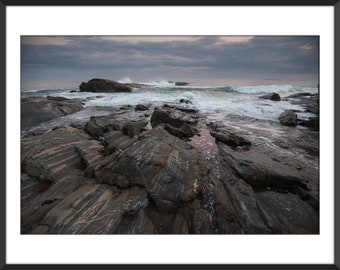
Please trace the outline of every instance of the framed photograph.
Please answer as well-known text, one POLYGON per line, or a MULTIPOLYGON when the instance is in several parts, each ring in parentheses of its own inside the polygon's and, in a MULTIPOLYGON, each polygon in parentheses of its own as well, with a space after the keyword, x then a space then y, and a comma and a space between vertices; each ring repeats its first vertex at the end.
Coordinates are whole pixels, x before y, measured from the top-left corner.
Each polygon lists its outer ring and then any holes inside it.
POLYGON ((188 265, 230 266, 283 265, 336 267, 336 234, 335 131, 336 45, 335 26, 339 4, 263 6, 139 6, 109 5, 69 6, 5 5, 1 9, 5 19, 3 53, 6 57, 3 73, 5 93, 5 178, 2 189, 6 204, 2 207, 4 224, 3 266, 40 264, 71 265, 188 265))

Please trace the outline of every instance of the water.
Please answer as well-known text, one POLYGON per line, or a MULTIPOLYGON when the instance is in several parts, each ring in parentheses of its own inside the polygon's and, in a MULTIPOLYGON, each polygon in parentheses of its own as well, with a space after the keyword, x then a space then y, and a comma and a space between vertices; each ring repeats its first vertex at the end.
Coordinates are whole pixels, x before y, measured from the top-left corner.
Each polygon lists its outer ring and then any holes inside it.
MULTIPOLYGON (((166 80, 158 81, 141 82, 149 85, 148 87, 135 89, 130 93, 101 93, 79 92, 70 92, 77 90, 80 82, 31 82, 22 84, 21 97, 36 96, 55 96, 69 98, 80 98, 84 100, 85 108, 95 107, 118 108, 125 105, 130 105, 134 106, 138 104, 148 103, 156 106, 165 103, 163 102, 178 103, 182 99, 188 100, 192 103, 185 106, 196 108, 201 112, 207 115, 214 120, 222 119, 227 116, 233 115, 241 117, 247 117, 258 120, 278 122, 278 117, 285 109, 292 109, 297 111, 299 119, 306 119, 314 115, 310 113, 306 113, 302 107, 298 105, 293 105, 287 101, 276 102, 257 98, 261 95, 268 93, 275 92, 279 94, 282 98, 292 94, 306 92, 312 93, 317 93, 318 89, 310 85, 304 86, 298 83, 290 84, 286 83, 282 84, 269 84, 273 81, 250 81, 254 85, 245 85, 244 81, 239 81, 237 85, 228 84, 224 84, 220 81, 206 80, 210 83, 203 84, 202 82, 192 81, 186 86, 175 86, 175 82, 170 82, 166 80)), ((125 83, 133 81, 128 78, 124 78, 118 81, 125 83)))

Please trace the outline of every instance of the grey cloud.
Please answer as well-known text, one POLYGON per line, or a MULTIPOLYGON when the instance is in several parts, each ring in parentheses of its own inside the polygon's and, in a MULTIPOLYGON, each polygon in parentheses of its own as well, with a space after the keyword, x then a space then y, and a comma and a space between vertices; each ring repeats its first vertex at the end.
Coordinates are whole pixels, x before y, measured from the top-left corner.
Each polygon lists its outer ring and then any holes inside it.
POLYGON ((167 67, 166 71, 188 67, 193 76, 200 74, 204 76, 205 69, 218 74, 243 74, 247 75, 266 74, 319 74, 319 38, 315 36, 261 36, 252 38, 248 42, 234 43, 222 43, 218 36, 204 36, 197 40, 185 41, 150 42, 145 41, 136 43, 114 41, 94 36, 67 36, 65 43, 53 45, 38 45, 22 43, 21 48, 21 60, 23 77, 27 74, 34 74, 34 70, 37 66, 53 70, 63 69, 80 71, 85 70, 127 70, 136 74, 140 71, 147 70, 156 70, 160 74, 163 67, 167 67))

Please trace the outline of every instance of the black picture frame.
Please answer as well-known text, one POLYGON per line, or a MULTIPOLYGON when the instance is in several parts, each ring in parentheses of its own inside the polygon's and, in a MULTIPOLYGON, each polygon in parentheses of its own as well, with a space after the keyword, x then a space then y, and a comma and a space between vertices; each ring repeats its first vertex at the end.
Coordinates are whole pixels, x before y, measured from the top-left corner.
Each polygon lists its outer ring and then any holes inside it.
MULTIPOLYGON (((10 131, 6 130, 6 47, 6 6, 35 6, 56 5, 58 6, 91 5, 95 6, 106 5, 129 5, 131 1, 110 1, 106 0, 88 1, 87 2, 74 0, 53 0, 48 2, 39 0, 30 1, 30 3, 20 0, 0 0, 0 33, 1 37, 0 46, 0 57, 1 61, 0 68, 0 100, 1 104, 0 107, 3 126, 1 130, 1 161, 0 202, 0 269, 59 269, 63 268, 80 269, 84 270, 89 269, 139 269, 140 267, 152 270, 157 269, 178 268, 193 269, 197 270, 202 269, 268 269, 340 269, 340 252, 339 229, 340 225, 339 218, 339 212, 340 198, 336 194, 340 194, 339 185, 339 181, 334 181, 334 211, 335 230, 334 249, 334 264, 319 264, 315 265, 307 264, 292 265, 292 264, 279 265, 275 264, 253 265, 230 264, 222 265, 217 264, 213 265, 194 265, 186 264, 182 265, 178 264, 164 265, 153 264, 147 265, 131 265, 125 264, 103 265, 78 265, 74 264, 70 265, 61 264, 57 265, 27 265, 21 264, 19 265, 7 264, 6 259, 6 195, 6 162, 6 136, 10 131)), ((335 73, 334 89, 339 89, 340 89, 340 76, 335 75, 340 73, 339 62, 339 57, 340 53, 336 49, 340 47, 339 35, 340 25, 340 5, 339 1, 313 1, 293 0, 281 1, 275 1, 275 5, 296 6, 334 6, 334 49, 335 60, 334 75, 335 73)), ((339 132, 336 126, 336 117, 340 111, 339 106, 334 106, 334 143, 335 148, 334 165, 335 163, 334 180, 339 177, 339 162, 339 143, 336 139, 339 132)), ((232 0, 224 5, 263 6, 274 5, 268 1, 232 0)), ((179 1, 167 1, 167 3, 163 1, 162 5, 184 5, 179 1)), ((339 93, 335 90, 334 93, 334 105, 339 101, 339 93)), ((216 1, 212 1, 209 5, 219 5, 216 1)))

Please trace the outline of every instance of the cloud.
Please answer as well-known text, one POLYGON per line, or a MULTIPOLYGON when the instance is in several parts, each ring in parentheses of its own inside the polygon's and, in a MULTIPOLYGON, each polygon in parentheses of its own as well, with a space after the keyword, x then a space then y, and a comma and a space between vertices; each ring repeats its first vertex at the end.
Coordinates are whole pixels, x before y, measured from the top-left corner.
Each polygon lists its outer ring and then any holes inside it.
MULTIPOLYGON (((23 78, 34 75, 34 68, 46 68, 44 75, 49 70, 69 70, 79 74, 83 71, 96 70, 108 73, 111 71, 117 74, 128 72, 152 77, 152 71, 156 74, 175 74, 179 76, 182 72, 187 77, 190 73, 193 77, 202 76, 236 76, 253 77, 266 75, 281 76, 292 74, 319 74, 319 38, 315 36, 185 36, 80 36, 31 37, 22 37, 21 47, 22 51, 21 59, 23 78)), ((124 76, 131 76, 129 73, 124 76)))

